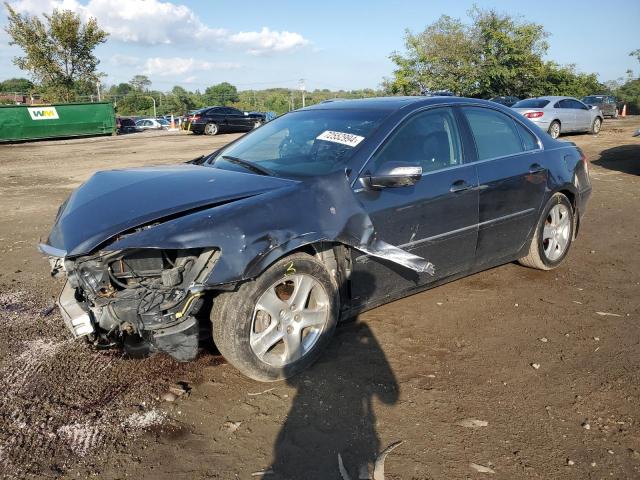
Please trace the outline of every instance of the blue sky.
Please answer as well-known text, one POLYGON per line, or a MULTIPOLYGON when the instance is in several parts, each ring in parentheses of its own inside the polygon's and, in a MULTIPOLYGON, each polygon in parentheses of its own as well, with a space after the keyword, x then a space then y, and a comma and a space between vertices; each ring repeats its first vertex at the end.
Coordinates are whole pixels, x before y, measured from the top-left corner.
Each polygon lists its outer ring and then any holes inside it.
MULTIPOLYGON (((110 40, 97 50, 101 70, 107 74, 106 84, 125 82, 137 73, 149 75, 155 89, 168 90, 177 83, 193 90, 226 80, 243 89, 277 86, 296 87, 300 78, 304 78, 307 88, 352 89, 379 86, 382 78, 391 74, 394 65, 387 59, 390 52, 403 49, 403 36, 406 28, 419 31, 443 14, 463 19, 474 1, 371 1, 353 2, 328 0, 313 2, 291 1, 150 0, 9 0, 18 11, 32 14, 49 11, 54 7, 70 8, 85 16, 95 16, 103 27, 111 32, 110 40)), ((640 2, 636 0, 611 0, 605 4, 591 0, 575 1, 496 1, 475 3, 482 8, 492 8, 542 24, 550 34, 548 58, 563 64, 575 63, 580 71, 598 73, 601 82, 624 76, 627 69, 633 69, 638 76, 640 64, 627 54, 640 47, 640 2)), ((11 59, 18 51, 8 45, 7 35, 2 31, 0 35, 0 78, 25 75, 12 65, 11 59)), ((1 9, 0 25, 6 25, 6 13, 1 9)))

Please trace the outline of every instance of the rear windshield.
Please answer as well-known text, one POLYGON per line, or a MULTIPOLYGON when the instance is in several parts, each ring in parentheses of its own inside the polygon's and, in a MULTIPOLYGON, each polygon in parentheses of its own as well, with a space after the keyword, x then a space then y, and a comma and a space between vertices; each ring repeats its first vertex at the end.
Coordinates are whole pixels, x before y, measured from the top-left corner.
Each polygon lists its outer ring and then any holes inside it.
POLYGON ((606 100, 604 96, 587 96, 582 99, 583 103, 589 104, 593 104, 602 103, 606 100))
POLYGON ((537 99, 527 99, 519 101, 512 106, 512 108, 544 108, 551 101, 543 99, 537 99))

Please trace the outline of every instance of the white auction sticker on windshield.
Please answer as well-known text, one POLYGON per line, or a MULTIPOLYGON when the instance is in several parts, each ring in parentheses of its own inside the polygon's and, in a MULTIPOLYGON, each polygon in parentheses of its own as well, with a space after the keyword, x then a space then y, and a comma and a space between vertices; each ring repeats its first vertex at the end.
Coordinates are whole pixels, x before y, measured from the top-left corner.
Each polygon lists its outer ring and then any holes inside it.
POLYGON ((333 131, 325 131, 315 138, 321 140, 337 143, 343 144, 352 147, 354 147, 364 140, 365 137, 353 134, 343 132, 333 131))

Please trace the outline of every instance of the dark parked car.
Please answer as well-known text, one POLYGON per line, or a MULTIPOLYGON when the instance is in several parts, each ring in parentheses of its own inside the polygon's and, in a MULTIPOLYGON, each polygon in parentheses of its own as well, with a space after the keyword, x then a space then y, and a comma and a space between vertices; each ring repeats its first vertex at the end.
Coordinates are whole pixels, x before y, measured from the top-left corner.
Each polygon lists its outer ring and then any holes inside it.
POLYGON ((594 106, 598 107, 604 116, 608 116, 614 118, 618 118, 619 112, 618 113, 617 102, 616 97, 609 95, 590 95, 582 98, 582 102, 590 106, 594 106))
POLYGON ((579 229, 591 191, 587 159, 573 143, 556 141, 523 116, 494 102, 452 97, 397 97, 324 103, 283 115, 210 155, 181 165, 97 172, 62 204, 47 242, 39 247, 50 259, 53 275, 67 277, 58 302, 69 331, 99 346, 123 344, 128 351, 164 351, 183 361, 196 357, 201 313, 210 314, 214 341, 227 360, 251 378, 268 381, 292 376, 311 364, 329 342, 337 322, 371 308, 472 273, 515 260, 528 267, 549 271, 562 263, 579 229), (211 312, 199 312, 212 303, 211 312))
POLYGON ((194 133, 199 134, 215 135, 219 133, 232 132, 240 132, 249 131, 260 126, 265 122, 264 114, 243 112, 233 107, 226 107, 216 106, 214 107, 207 107, 197 111, 190 117, 191 129, 194 133))
POLYGON ((132 133, 138 131, 134 119, 129 118, 116 117, 116 125, 117 133, 120 134, 132 133))
POLYGON ((498 96, 490 99, 490 101, 509 107, 513 106, 514 104, 520 100, 518 97, 512 96, 498 96))

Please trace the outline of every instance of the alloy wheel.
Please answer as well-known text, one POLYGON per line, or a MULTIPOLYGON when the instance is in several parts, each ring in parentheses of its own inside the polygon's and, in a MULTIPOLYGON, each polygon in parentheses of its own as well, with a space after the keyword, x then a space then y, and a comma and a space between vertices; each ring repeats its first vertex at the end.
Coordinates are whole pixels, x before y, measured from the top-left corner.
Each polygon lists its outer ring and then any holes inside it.
POLYGON ((250 345, 253 352, 260 360, 274 367, 283 367, 300 359, 312 350, 329 321, 330 311, 330 303, 328 295, 319 281, 308 274, 294 274, 277 281, 263 292, 256 303, 253 314, 250 337, 250 345))
POLYGON ((571 217, 568 206, 558 203, 549 210, 543 229, 542 241, 542 245, 546 258, 551 261, 557 261, 565 252, 570 242, 571 228, 571 217))
POLYGON ((559 137, 560 133, 560 125, 556 122, 554 122, 551 126, 549 132, 551 136, 551 137, 555 139, 559 137))
POLYGON ((601 123, 600 119, 596 118, 594 121, 593 129, 593 133, 595 134, 599 133, 599 132, 601 128, 601 123))

